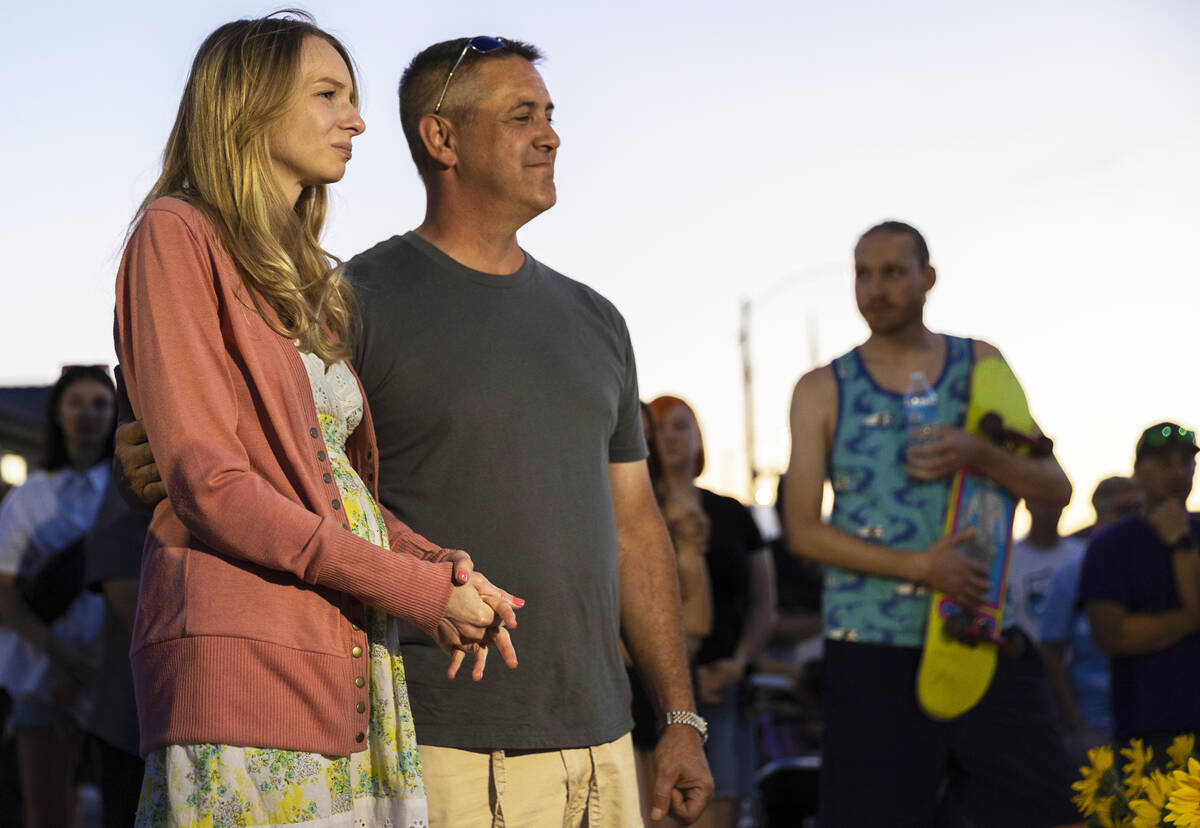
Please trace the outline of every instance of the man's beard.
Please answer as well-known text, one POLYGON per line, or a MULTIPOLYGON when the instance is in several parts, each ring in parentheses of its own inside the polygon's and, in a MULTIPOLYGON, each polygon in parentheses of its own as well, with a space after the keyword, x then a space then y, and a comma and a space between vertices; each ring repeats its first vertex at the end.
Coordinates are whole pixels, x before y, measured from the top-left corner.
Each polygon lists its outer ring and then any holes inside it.
POLYGON ((898 306, 888 302, 881 302, 877 301, 861 309, 862 315, 872 333, 877 335, 886 336, 898 333, 909 327, 915 322, 920 322, 922 314, 922 304, 918 302, 908 306, 898 306))

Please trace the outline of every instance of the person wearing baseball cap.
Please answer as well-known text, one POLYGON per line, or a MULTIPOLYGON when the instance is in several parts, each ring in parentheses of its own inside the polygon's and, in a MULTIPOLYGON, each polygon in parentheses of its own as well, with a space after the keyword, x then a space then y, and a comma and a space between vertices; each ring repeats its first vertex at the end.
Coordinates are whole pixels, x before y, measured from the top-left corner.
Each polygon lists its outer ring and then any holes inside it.
POLYGON ((1118 521, 1092 538, 1084 562, 1079 591, 1097 645, 1112 656, 1112 700, 1116 738, 1120 743, 1139 736, 1160 755, 1179 732, 1200 730, 1200 695, 1195 692, 1200 675, 1200 514, 1189 513, 1185 505, 1195 480, 1197 446, 1195 432, 1176 423, 1161 422, 1144 430, 1135 447, 1134 477, 1146 491, 1146 511, 1118 521))

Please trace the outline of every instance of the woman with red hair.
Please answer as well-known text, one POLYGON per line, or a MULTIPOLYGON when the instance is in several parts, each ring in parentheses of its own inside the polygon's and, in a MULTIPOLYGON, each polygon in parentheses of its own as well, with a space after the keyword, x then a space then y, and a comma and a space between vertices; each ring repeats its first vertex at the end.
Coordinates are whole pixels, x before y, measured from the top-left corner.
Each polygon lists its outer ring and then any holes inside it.
POLYGON ((695 658, 698 710, 709 722, 709 739, 705 748, 717 788, 710 808, 711 822, 717 828, 735 828, 743 798, 753 796, 757 754, 752 723, 744 703, 748 670, 770 637, 775 621, 775 588, 771 556, 748 509, 738 501, 698 487, 695 481, 704 468, 703 442, 697 418, 691 407, 679 397, 660 396, 650 403, 662 467, 661 492, 665 510, 672 503, 704 512, 710 523, 706 557, 713 590, 713 625, 711 633, 705 637, 695 658))

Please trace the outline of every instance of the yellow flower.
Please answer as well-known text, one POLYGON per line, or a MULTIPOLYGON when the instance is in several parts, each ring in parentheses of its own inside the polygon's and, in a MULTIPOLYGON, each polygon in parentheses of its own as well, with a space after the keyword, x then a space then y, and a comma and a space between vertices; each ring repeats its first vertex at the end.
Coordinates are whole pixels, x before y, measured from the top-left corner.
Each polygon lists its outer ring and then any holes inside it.
POLYGON ((1100 824, 1104 828, 1115 828, 1112 816, 1111 814, 1115 798, 1112 796, 1098 798, 1095 804, 1095 814, 1100 824))
POLYGON ((1187 757, 1187 770, 1176 770, 1172 772, 1173 789, 1169 793, 1167 803, 1168 815, 1166 820, 1180 828, 1200 828, 1200 763, 1195 758, 1187 757))
POLYGON ((1193 754, 1195 745, 1195 737, 1193 733, 1183 733, 1176 737, 1171 746, 1167 748, 1167 753, 1170 758, 1167 766, 1167 770, 1182 769, 1186 766, 1188 757, 1193 754))
POLYGON ((1120 754, 1130 760, 1123 766, 1126 798, 1131 800, 1142 791, 1146 765, 1154 757, 1152 748, 1143 747, 1143 740, 1135 738, 1131 740, 1130 747, 1121 749, 1120 754))
POLYGON ((1111 747, 1103 745, 1088 751, 1088 758, 1091 765, 1079 768, 1082 778, 1072 783, 1072 788, 1079 792, 1072 798, 1083 817, 1097 812, 1097 793, 1104 774, 1112 768, 1114 756, 1111 747))
POLYGON ((1132 812, 1130 828, 1158 828, 1161 822, 1166 801, 1173 784, 1168 776, 1159 771, 1154 771, 1143 779, 1142 796, 1131 800, 1129 804, 1132 812))

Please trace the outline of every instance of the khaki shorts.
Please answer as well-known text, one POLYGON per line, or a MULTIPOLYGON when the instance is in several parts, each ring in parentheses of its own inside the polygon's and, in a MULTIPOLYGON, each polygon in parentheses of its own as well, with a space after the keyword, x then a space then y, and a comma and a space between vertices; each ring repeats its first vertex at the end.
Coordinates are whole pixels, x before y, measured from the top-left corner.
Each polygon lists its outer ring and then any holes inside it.
POLYGON ((637 776, 630 734, 612 742, 585 748, 542 751, 474 751, 424 745, 419 746, 428 803, 430 828, 544 828, 634 826, 642 824, 638 796, 637 776))

